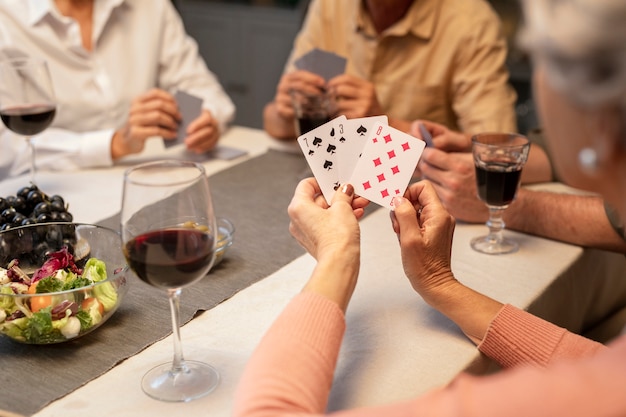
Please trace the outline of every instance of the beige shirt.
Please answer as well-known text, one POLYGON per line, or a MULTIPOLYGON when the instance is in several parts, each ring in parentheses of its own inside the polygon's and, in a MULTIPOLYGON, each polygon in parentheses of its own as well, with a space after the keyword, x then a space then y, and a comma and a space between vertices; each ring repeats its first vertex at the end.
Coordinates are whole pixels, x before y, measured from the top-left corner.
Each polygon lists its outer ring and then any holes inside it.
POLYGON ((517 97, 508 82, 508 72, 505 65, 507 47, 498 16, 485 0, 416 0, 402 19, 378 36, 361 0, 312 0, 302 29, 297 37, 286 69, 291 70, 293 61, 315 47, 334 52, 348 58, 346 72, 372 82, 375 86, 379 102, 388 117, 406 120, 427 119, 467 133, 491 130, 500 131, 517 131, 514 104, 517 97))

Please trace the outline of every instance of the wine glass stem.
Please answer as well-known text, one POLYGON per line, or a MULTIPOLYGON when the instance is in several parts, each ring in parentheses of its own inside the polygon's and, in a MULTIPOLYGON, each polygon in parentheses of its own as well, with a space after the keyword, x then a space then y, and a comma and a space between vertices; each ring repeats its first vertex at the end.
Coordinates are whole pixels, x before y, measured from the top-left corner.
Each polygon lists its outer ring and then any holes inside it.
POLYGON ((183 356, 182 346, 180 334, 180 300, 181 288, 167 290, 171 312, 173 332, 174 350, 174 355, 171 373, 176 374, 185 370, 185 362, 183 356))
POLYGON ((493 243, 501 243, 503 238, 503 229, 505 228, 505 224, 502 218, 503 213, 505 208, 501 207, 489 206, 489 218, 486 224, 489 229, 489 233, 486 239, 493 243))
POLYGON ((35 152, 35 148, 31 137, 30 136, 26 138, 27 140, 28 145, 30 149, 30 159, 31 157, 30 171, 31 183, 35 185, 36 167, 35 152))

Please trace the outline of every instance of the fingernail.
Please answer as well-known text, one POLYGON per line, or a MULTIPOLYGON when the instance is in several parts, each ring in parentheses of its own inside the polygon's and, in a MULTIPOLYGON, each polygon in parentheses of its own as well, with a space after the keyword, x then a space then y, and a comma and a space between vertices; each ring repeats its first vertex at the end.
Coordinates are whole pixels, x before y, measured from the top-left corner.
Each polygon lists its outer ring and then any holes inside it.
POLYGON ((403 204, 404 200, 405 200, 404 198, 400 196, 393 197, 392 204, 394 208, 402 204, 403 204))
POLYGON ((350 184, 345 184, 341 189, 342 192, 347 195, 351 197, 353 196, 354 192, 354 187, 350 184))

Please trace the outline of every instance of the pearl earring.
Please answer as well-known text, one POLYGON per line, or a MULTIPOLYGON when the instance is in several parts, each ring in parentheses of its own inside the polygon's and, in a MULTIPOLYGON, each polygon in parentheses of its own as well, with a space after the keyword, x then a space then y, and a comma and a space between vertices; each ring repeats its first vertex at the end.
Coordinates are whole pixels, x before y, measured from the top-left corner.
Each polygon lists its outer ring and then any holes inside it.
POLYGON ((598 167, 598 159, 597 152, 592 148, 583 148, 578 155, 579 164, 581 168, 585 173, 590 174, 594 174, 598 167))

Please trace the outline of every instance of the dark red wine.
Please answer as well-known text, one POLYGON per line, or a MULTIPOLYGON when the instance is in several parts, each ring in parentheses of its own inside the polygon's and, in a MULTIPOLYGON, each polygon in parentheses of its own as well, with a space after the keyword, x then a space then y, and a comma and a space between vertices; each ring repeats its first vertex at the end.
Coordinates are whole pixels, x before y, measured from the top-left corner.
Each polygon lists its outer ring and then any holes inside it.
POLYGON ((164 288, 177 288, 185 286, 203 277, 208 271, 208 267, 213 257, 214 247, 213 236, 199 230, 191 228, 173 228, 148 232, 133 239, 126 243, 124 250, 125 255, 130 267, 140 279, 153 286, 164 288))
POLYGON ((507 166, 500 164, 490 164, 483 167, 476 167, 476 178, 478 190, 478 194, 481 200, 492 206, 505 206, 510 204, 513 200, 519 185, 521 174, 521 168, 517 170, 508 170, 507 166))
POLYGON ((314 117, 310 118, 298 118, 299 134, 301 135, 308 132, 325 123, 331 120, 329 117, 314 117))
POLYGON ((40 133, 50 125, 54 118, 56 111, 56 106, 47 104, 45 105, 38 105, 14 107, 9 107, 0 109, 0 117, 7 128, 18 134, 26 136, 31 136, 40 133))

